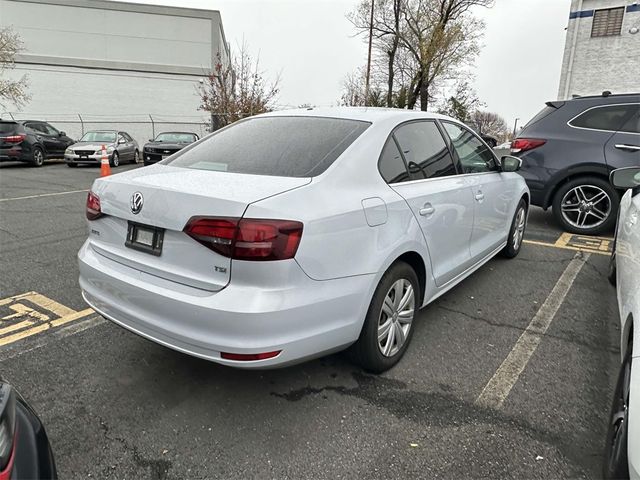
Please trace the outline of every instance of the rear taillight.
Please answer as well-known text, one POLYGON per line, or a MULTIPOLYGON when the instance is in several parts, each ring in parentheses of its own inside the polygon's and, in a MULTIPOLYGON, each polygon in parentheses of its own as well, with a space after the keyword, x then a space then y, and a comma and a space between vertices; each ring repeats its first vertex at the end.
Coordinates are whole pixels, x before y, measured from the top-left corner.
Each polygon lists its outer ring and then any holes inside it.
POLYGON ((541 139, 521 138, 517 138, 512 142, 511 147, 511 153, 520 153, 537 148, 545 144, 546 140, 541 139))
POLYGON ((19 143, 25 140, 26 138, 26 134, 19 134, 17 135, 13 135, 4 137, 0 137, 0 139, 6 142, 11 143, 19 143))
POLYGON ((0 384, 0 480, 10 480, 14 463, 15 441, 17 432, 16 427, 15 403, 16 403, 15 393, 10 385, 6 384, 0 384))
POLYGON ((183 231, 203 245, 222 255, 233 259, 258 261, 281 260, 290 259, 294 257, 300 242, 303 229, 303 223, 295 221, 263 219, 193 217, 183 231))
POLYGON ((95 220, 102 216, 101 208, 100 199, 94 192, 89 191, 87 198, 86 209, 86 216, 88 220, 95 220))

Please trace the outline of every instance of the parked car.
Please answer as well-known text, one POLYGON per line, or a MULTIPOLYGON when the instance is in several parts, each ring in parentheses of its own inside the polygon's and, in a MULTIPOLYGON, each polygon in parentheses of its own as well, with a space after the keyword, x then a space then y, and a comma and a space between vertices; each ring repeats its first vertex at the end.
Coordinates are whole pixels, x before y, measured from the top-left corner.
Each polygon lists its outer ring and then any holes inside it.
POLYGON ((18 161, 25 162, 37 167, 41 167, 46 159, 63 157, 66 148, 75 142, 63 131, 59 131, 48 123, 43 121, 25 120, 16 121, 12 120, 0 120, 0 161, 18 161))
POLYGON ((507 141, 493 148, 499 150, 509 150, 511 147, 511 141, 507 141))
POLYGON ((485 142, 488 145, 492 148, 495 148, 498 144, 498 140, 494 137, 489 135, 481 134, 480 135, 481 137, 485 142))
POLYGON ((150 139, 148 143, 143 146, 143 157, 144 165, 149 165, 157 162, 175 153, 183 148, 199 139, 197 134, 189 132, 164 132, 157 135, 155 139, 150 139))
POLYGON ((140 155, 138 143, 126 132, 113 130, 101 130, 99 131, 87 131, 78 142, 67 148, 64 154, 65 161, 69 167, 74 167, 80 164, 100 164, 102 156, 102 147, 105 146, 107 155, 109 159, 110 167, 118 167, 122 161, 127 161, 133 163, 138 163, 140 155))
POLYGON ((0 480, 34 480, 57 479, 57 474, 54 458, 45 429, 40 420, 34 411, 14 388, 0 379, 0 480))
POLYGON ((552 101, 523 128, 511 145, 511 153, 523 159, 523 165, 521 171, 531 191, 532 204, 547 209, 551 206, 556 220, 566 231, 581 234, 601 234, 614 228, 621 194, 609 182, 609 174, 613 169, 640 165, 640 94, 612 95, 606 92, 599 96, 580 97, 565 101, 552 101))
POLYGON ((616 232, 614 252, 610 260, 609 279, 612 284, 617 285, 617 294, 621 325, 621 366, 614 395, 607 436, 604 469, 604 477, 608 479, 627 479, 640 480, 640 325, 637 321, 640 317, 640 167, 633 167, 613 171, 611 178, 612 184, 618 189, 628 189, 622 198, 616 232))
POLYGON ((521 160, 507 156, 499 160, 478 136, 459 122, 440 115, 402 110, 337 108, 275 112, 239 121, 158 164, 95 181, 86 201, 91 234, 79 252, 80 284, 85 301, 106 318, 146 338, 185 353, 230 366, 256 368, 283 366, 350 347, 352 357, 367 370, 380 373, 398 363, 411 341, 415 311, 439 297, 500 252, 512 258, 521 250, 530 196, 523 178, 516 173, 521 160))

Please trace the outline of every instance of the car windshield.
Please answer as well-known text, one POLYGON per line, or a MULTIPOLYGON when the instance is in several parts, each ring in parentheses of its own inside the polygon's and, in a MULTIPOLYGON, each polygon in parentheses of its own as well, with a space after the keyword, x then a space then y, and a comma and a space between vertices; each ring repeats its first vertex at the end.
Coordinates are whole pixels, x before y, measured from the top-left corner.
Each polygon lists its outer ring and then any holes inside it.
POLYGON ((195 135, 191 133, 175 133, 169 132, 159 134, 155 139, 156 142, 169 143, 191 143, 197 140, 196 139, 195 135))
POLYGON ((116 132, 98 131, 94 131, 92 132, 86 132, 80 140, 82 142, 101 142, 114 143, 116 140, 116 132))
POLYGON ((312 177, 322 173, 369 127, 370 123, 361 121, 318 117, 261 117, 241 121, 221 130, 195 146, 162 163, 179 167, 249 174, 294 177, 312 177))

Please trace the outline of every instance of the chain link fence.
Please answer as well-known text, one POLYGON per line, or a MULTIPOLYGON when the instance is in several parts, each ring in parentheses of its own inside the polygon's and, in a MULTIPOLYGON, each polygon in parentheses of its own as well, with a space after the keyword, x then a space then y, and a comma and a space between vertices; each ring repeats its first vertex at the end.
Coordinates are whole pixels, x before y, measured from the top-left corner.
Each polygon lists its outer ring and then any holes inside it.
POLYGON ((171 131, 182 131, 195 133, 200 137, 209 133, 211 128, 211 118, 207 116, 177 116, 150 114, 112 115, 60 114, 40 114, 24 112, 4 112, 0 114, 0 119, 7 120, 38 120, 47 122, 60 131, 64 131, 72 139, 78 140, 87 132, 93 130, 117 130, 126 132, 136 140, 141 147, 151 138, 162 132, 171 131))

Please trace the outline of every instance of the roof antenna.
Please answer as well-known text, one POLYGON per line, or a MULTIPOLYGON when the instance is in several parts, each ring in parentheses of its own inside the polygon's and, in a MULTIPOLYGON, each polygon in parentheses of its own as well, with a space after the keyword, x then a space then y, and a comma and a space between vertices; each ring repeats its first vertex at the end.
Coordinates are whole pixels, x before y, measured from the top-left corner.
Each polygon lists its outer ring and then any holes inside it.
POLYGON ((612 94, 611 91, 605 90, 607 91, 603 91, 602 94, 603 97, 608 97, 612 94))

